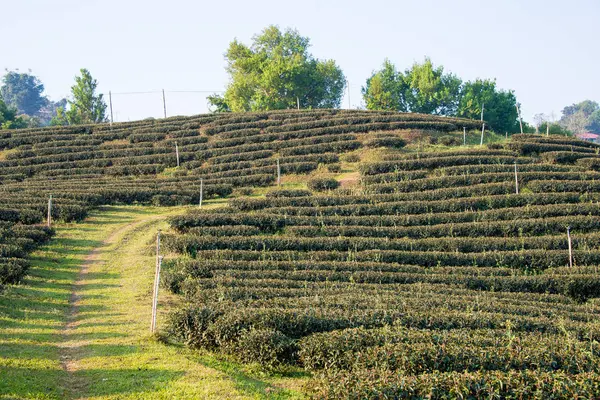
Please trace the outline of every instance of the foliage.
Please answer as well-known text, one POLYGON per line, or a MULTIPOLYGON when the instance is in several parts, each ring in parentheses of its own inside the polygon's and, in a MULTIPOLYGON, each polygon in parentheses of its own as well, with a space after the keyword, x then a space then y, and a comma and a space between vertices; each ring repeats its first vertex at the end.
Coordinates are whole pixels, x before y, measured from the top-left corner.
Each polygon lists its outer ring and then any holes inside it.
POLYGON ((333 178, 326 178, 317 177, 310 179, 307 183, 308 188, 312 190, 319 191, 324 191, 336 189, 339 185, 339 182, 333 178))
POLYGON ((27 125, 26 121, 22 118, 16 115, 17 114, 16 110, 9 107, 0 98, 0 129, 17 129, 26 127, 27 125))
POLYGON ((400 137, 393 134, 380 133, 376 133, 369 137, 365 143, 365 147, 377 148, 378 147, 386 147, 399 149, 403 147, 407 144, 405 140, 400 137))
POLYGON ((545 121, 540 124, 539 129, 540 134, 544 134, 546 133, 554 135, 572 136, 572 132, 564 126, 559 123, 556 123, 545 121))
POLYGON ((443 115, 456 115, 461 85, 461 80, 452 74, 445 73, 442 66, 434 67, 430 59, 426 58, 423 63, 414 63, 412 67, 404 72, 398 72, 393 64, 389 60, 385 60, 381 70, 374 73, 367 81, 366 86, 362 88, 363 97, 368 109, 375 110, 390 110, 421 113, 443 115))
POLYGON ((562 111, 562 116, 559 122, 565 129, 574 133, 583 133, 587 131, 600 134, 600 106, 596 101, 586 100, 566 107, 562 111))
POLYGON ((20 73, 17 71, 8 71, 3 78, 3 84, 0 90, 0 95, 8 106, 17 110, 18 113, 33 116, 37 115, 40 110, 48 104, 48 99, 43 96, 44 86, 37 77, 29 73, 20 73))
POLYGON ((423 63, 415 63, 411 68, 400 73, 387 58, 383 63, 382 68, 371 75, 362 89, 363 96, 367 109, 374 110, 388 110, 464 117, 472 119, 480 119, 482 110, 484 106, 484 119, 490 128, 498 133, 509 132, 515 132, 519 130, 517 116, 515 92, 496 89, 496 80, 482 80, 478 79, 472 82, 462 82, 460 78, 450 73, 445 73, 442 66, 435 67, 427 57, 423 63))
POLYGON ((465 82, 462 88, 457 115, 464 118, 479 119, 481 116, 482 106, 484 110, 483 118, 489 128, 499 133, 510 132, 519 132, 519 127, 516 98, 513 91, 497 90, 495 80, 482 80, 478 79, 473 82, 465 82))
POLYGON ((372 110, 407 111, 406 106, 402 100, 403 76, 397 71, 395 66, 390 61, 386 59, 383 64, 381 70, 371 76, 367 81, 366 86, 362 88, 363 97, 365 101, 367 109, 372 110))
POLYGON ((345 84, 345 79, 343 73, 333 60, 322 61, 314 58, 308 51, 309 39, 300 35, 297 31, 289 29, 283 32, 277 26, 269 26, 253 39, 252 45, 248 47, 236 40, 231 42, 226 54, 227 68, 231 81, 223 97, 215 95, 208 98, 217 112, 230 111, 244 111, 271 110, 296 108, 299 102, 299 108, 335 108, 339 107, 345 84))
POLYGON ((98 83, 91 75, 87 69, 80 69, 81 76, 75 78, 76 83, 71 88, 72 100, 68 100, 69 110, 59 109, 55 118, 52 119, 51 125, 72 125, 98 123, 106 122, 106 104, 103 99, 103 95, 96 93, 98 83))

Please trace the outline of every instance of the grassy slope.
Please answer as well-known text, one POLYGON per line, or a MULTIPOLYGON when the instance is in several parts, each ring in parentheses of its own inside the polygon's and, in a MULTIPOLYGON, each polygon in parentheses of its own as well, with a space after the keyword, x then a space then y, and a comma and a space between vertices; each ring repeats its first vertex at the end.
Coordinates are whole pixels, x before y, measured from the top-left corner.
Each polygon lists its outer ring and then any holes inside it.
MULTIPOLYGON (((154 258, 149 244, 158 228, 167 228, 164 216, 181 210, 143 207, 107 207, 102 211, 96 212, 85 223, 59 226, 56 239, 35 254, 32 270, 23 285, 8 288, 0 297, 0 398, 92 398, 96 399, 121 398, 167 399, 172 398, 301 398, 299 391, 282 388, 299 388, 303 378, 272 377, 208 354, 199 355, 182 347, 164 345, 153 339, 149 332, 151 286, 154 272, 154 258), (80 272, 85 263, 85 274, 80 272)), ((172 300, 163 292, 159 324, 172 300)))

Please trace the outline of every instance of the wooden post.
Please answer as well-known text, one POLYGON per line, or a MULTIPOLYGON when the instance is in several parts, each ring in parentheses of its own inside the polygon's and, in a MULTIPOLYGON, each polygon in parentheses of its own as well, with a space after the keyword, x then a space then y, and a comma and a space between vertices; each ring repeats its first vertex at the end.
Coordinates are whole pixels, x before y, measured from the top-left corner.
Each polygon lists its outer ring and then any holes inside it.
POLYGON ((160 255, 157 266, 155 283, 154 290, 153 301, 152 316, 152 320, 151 331, 153 334, 156 330, 157 307, 158 303, 158 296, 160 279, 160 275, 163 257, 160 255))
POLYGON ((572 268, 573 266, 572 246, 570 231, 570 226, 568 226, 567 229, 568 244, 569 256, 569 267, 572 268))
POLYGON ((514 165, 515 175, 515 188, 516 194, 519 194, 518 174, 517 169, 517 163, 516 160, 514 165))
POLYGON ((203 198, 203 179, 200 179, 200 193, 199 204, 199 208, 203 207, 202 206, 203 198))
POLYGON ((180 162, 178 146, 177 142, 175 142, 175 146, 177 162, 177 167, 181 166, 180 165, 180 162))
POLYGON ((164 112, 164 118, 168 118, 167 117, 166 102, 165 93, 164 89, 162 89, 163 108, 164 112))
POLYGON ((480 143, 481 147, 483 145, 484 135, 485 127, 485 123, 483 123, 482 126, 482 130, 480 143))
POLYGON ((160 271, 161 266, 162 262, 162 258, 160 255, 160 239, 161 231, 159 230, 157 234, 156 249, 155 277, 153 287, 152 308, 151 331, 153 334, 156 329, 156 315, 157 307, 158 291, 160 271))
POLYGON ((466 145, 466 127, 463 127, 463 145, 466 145))
POLYGON ((52 219, 52 214, 51 216, 52 210, 52 194, 50 194, 48 202, 47 219, 47 227, 49 228, 51 227, 52 219))
POLYGON ((281 184, 281 173, 280 162, 278 158, 277 161, 277 186, 280 186, 281 184))
POLYGON ((350 90, 350 86, 349 81, 346 81, 348 92, 348 102, 349 108, 348 106, 349 111, 351 109, 351 105, 350 90))
POLYGON ((519 106, 520 105, 516 104, 517 112, 518 112, 518 116, 520 124, 520 131, 522 135, 523 133, 523 127, 521 115, 519 106))
POLYGON ((113 122, 113 112, 112 99, 112 95, 110 90, 109 92, 109 96, 110 114, 110 123, 112 126, 113 122))

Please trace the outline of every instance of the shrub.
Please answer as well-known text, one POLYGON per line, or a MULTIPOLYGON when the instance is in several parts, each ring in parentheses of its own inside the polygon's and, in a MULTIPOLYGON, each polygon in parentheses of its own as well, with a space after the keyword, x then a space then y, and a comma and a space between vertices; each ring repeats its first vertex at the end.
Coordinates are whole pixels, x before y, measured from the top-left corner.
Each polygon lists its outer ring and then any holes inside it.
POLYGON ((190 204, 192 199, 190 196, 176 195, 154 195, 151 201, 152 205, 157 206, 172 206, 190 204))
POLYGON ((287 198, 306 197, 311 196, 312 192, 308 190, 300 189, 285 189, 281 190, 276 190, 266 193, 266 198, 287 198))
POLYGON ((249 187, 244 187, 240 188, 237 188, 234 192, 238 195, 244 196, 248 196, 252 195, 254 191, 253 188, 249 187))
POLYGON ((234 347, 236 355, 244 362, 256 362, 269 368, 273 368, 283 363, 291 363, 294 358, 297 349, 294 341, 286 335, 275 329, 253 329, 245 331, 241 334, 238 341, 234 347))
POLYGON ((461 140, 457 137, 449 135, 445 135, 438 138, 438 143, 445 146, 458 146, 463 144, 462 140, 461 140))
POLYGON ((360 161, 360 157, 359 154, 353 153, 352 153, 342 156, 342 158, 345 162, 352 163, 358 162, 360 161))
POLYGON ((341 164, 337 163, 333 163, 335 164, 331 164, 327 165, 327 170, 332 173, 340 173, 342 170, 341 164))
POLYGON ((313 178, 308 181, 307 185, 309 189, 317 191, 335 190, 339 186, 339 182, 333 178, 313 178))
POLYGON ((365 143, 365 147, 375 148, 380 147, 401 148, 406 146, 406 141, 400 137, 387 134, 377 134, 372 137, 367 139, 365 143))

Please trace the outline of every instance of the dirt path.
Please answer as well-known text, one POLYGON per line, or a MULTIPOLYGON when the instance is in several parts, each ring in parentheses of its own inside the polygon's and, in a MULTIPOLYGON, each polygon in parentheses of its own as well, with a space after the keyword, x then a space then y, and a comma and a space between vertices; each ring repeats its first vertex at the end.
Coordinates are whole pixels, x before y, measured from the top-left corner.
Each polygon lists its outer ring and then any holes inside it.
POLYGON ((356 172, 352 172, 344 174, 339 178, 339 182, 341 187, 347 187, 352 186, 358 184, 358 183, 360 179, 360 174, 357 170, 356 172))
POLYGON ((61 332, 62 340, 59 346, 60 352, 60 362, 62 369, 66 372, 68 377, 65 385, 71 393, 84 393, 89 382, 76 374, 80 369, 78 360, 81 359, 84 348, 84 346, 90 342, 77 337, 77 329, 81 322, 79 317, 85 290, 85 282, 91 266, 97 263, 102 262, 101 258, 104 249, 115 244, 117 240, 127 232, 135 229, 141 225, 157 220, 160 217, 151 217, 132 222, 120 227, 115 230, 103 241, 101 245, 93 249, 84 259, 76 279, 72 287, 72 291, 69 300, 69 310, 66 317, 66 322, 61 332))

